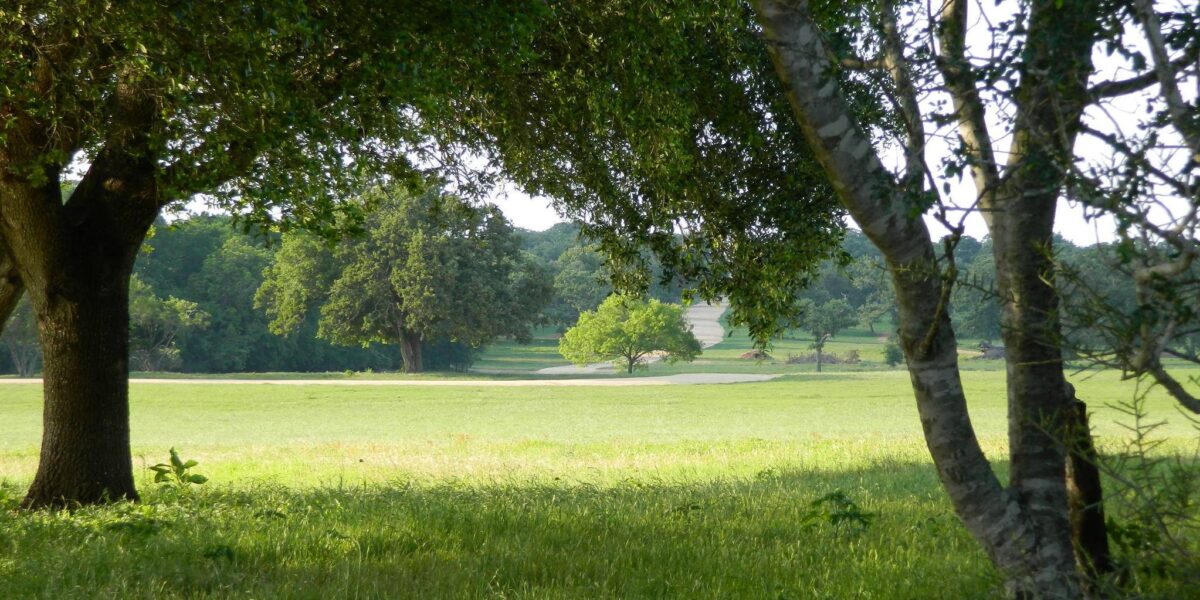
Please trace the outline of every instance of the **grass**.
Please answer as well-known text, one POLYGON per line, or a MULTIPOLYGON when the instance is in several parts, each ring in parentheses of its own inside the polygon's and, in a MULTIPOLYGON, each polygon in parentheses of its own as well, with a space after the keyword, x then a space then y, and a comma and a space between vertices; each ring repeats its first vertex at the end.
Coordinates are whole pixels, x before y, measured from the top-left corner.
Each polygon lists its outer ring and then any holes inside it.
MULTIPOLYGON (((608 388, 352 387, 132 385, 133 446, 145 503, 54 513, 0 512, 0 598, 384 598, 988 598, 997 594, 997 577, 950 510, 923 444, 906 374, 901 371, 806 373, 760 384, 608 388), (210 484, 185 491, 156 489, 145 466, 164 460, 171 445, 198 461, 210 484), (819 499, 840 490, 875 518, 865 527, 839 520, 819 499)), ((39 387, 31 385, 0 386, 0 505, 12 509, 33 474, 40 431, 39 387)), ((996 460, 1005 454, 1004 373, 982 371, 966 373, 971 413, 987 453, 996 460)), ((1081 396, 1090 402, 1102 444, 1112 447, 1124 433, 1107 403, 1128 400, 1133 389, 1110 372, 1076 380, 1081 396)), ((1176 449, 1190 448, 1197 436, 1164 396, 1151 397, 1151 413, 1170 422, 1160 433, 1176 449)))

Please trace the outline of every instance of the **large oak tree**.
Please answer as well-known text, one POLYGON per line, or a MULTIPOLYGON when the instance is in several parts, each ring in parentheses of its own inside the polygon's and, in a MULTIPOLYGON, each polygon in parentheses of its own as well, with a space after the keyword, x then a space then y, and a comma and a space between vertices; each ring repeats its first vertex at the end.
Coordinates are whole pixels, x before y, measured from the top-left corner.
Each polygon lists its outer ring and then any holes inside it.
POLYGON ((6 3, 0 10, 0 296, 0 313, 7 317, 23 290, 29 295, 38 322, 44 358, 44 430, 39 466, 24 505, 32 507, 136 498, 129 447, 128 382, 128 289, 133 261, 152 222, 171 204, 197 195, 250 221, 281 221, 299 226, 326 227, 347 206, 340 202, 364 180, 386 174, 401 182, 418 170, 407 159, 428 156, 438 118, 460 118, 452 108, 432 108, 461 90, 448 77, 473 71, 487 49, 492 62, 520 54, 506 47, 522 36, 522 13, 503 3, 466 4, 434 2, 373 3, 276 0, 261 2, 109 2, 37 0, 6 3), (79 169, 83 178, 68 195, 59 186, 66 172, 79 169))
POLYGON ((341 345, 393 344, 400 348, 405 373, 423 372, 422 346, 446 339, 475 348, 506 335, 527 342, 552 292, 551 278, 521 249, 519 239, 496 205, 477 206, 435 188, 419 195, 391 188, 372 190, 361 198, 371 208, 362 234, 330 248, 314 236, 298 232, 286 234, 255 298, 271 318, 272 332, 283 335, 294 331, 317 306, 320 310, 318 336, 341 345))

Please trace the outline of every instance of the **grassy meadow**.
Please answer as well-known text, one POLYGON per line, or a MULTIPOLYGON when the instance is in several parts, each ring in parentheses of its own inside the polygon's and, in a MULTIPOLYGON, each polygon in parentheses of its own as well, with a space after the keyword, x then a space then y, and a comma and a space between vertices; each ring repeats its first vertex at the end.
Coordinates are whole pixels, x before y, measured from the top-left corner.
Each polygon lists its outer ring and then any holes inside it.
MULTIPOLYGON (((40 429, 40 387, 32 384, 0 387, 0 598, 903 598, 989 598, 998 595, 998 578, 948 507, 925 448, 903 370, 862 371, 793 374, 771 382, 735 385, 508 388, 134 384, 132 388, 133 447, 145 502, 56 513, 26 513, 14 510, 35 469, 40 429), (179 491, 154 485, 146 467, 165 460, 172 445, 211 481, 179 491)), ((1004 373, 985 369, 966 373, 973 417, 988 455, 1000 460, 1005 451, 1004 373)), ((1133 388, 1110 372, 1076 378, 1081 396, 1090 402, 1101 444, 1113 449, 1123 435, 1122 417, 1104 404, 1129 400, 1133 388)), ((1176 450, 1192 449, 1197 434, 1163 396, 1150 397, 1150 412, 1171 422, 1158 433, 1176 450)))

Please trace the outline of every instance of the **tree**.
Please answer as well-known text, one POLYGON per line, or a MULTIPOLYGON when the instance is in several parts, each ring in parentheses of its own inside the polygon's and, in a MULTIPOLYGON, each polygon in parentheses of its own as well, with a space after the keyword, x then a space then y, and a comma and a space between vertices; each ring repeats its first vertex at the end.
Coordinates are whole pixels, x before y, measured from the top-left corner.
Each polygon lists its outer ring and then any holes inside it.
POLYGON ((847 301, 841 298, 835 298, 818 305, 810 300, 806 300, 803 320, 805 328, 813 335, 814 341, 812 348, 816 350, 817 360, 817 371, 822 372, 824 346, 828 340, 844 329, 852 325, 856 322, 854 310, 847 301))
MULTIPOLYGON (((458 134, 465 143, 475 143, 503 173, 533 193, 552 198, 564 215, 580 222, 582 234, 604 254, 616 287, 641 293, 655 280, 651 262, 658 261, 664 276, 688 282, 698 296, 732 299, 730 319, 764 338, 794 327, 799 316, 798 295, 815 277, 822 261, 837 255, 844 215, 799 131, 778 125, 790 118, 786 99, 745 6, 737 2, 683 3, 661 10, 625 2, 590 0, 555 4, 534 26, 530 44, 512 71, 492 71, 470 83, 473 91, 457 109, 476 116, 458 134)), ((858 88, 866 96, 872 87, 858 88)))
POLYGON ((129 449, 128 392, 129 278, 139 247, 165 206, 198 195, 248 221, 279 221, 328 232, 334 216, 353 206, 343 203, 369 179, 412 181, 419 170, 410 159, 428 162, 449 149, 434 136, 465 118, 452 99, 469 91, 452 79, 521 55, 511 45, 525 36, 524 20, 542 9, 493 3, 418 2, 371 4, 301 0, 272 0, 252 4, 20 2, 0 8, 0 265, 0 316, 7 317, 22 292, 27 293, 39 322, 44 360, 44 434, 38 470, 23 504, 34 507, 137 498, 129 449), (63 172, 76 161, 85 165, 85 176, 67 196, 59 186, 63 172))
POLYGON ((158 297, 147 283, 135 276, 130 278, 130 358, 141 371, 164 371, 176 368, 180 362, 179 349, 176 342, 181 333, 189 329, 202 329, 208 327, 211 316, 200 309, 196 303, 171 296, 165 299, 158 297))
POLYGON ((643 300, 626 295, 615 294, 610 296, 593 311, 584 311, 575 326, 565 332, 560 340, 559 351, 565 358, 579 365, 608 360, 613 360, 631 374, 644 358, 653 353, 660 353, 667 362, 690 361, 700 354, 701 347, 684 318, 683 309, 677 305, 665 304, 655 299, 643 300))
POLYGON ((582 312, 595 309, 612 293, 609 274, 604 268, 604 258, 595 249, 584 246, 573 246, 564 251, 555 262, 558 271, 554 277, 555 302, 563 305, 555 311, 556 320, 566 326, 575 323, 582 312))
MULTIPOLYGON (((836 214, 822 200, 836 197, 882 254, 896 292, 899 331, 928 445, 952 505, 1018 596, 1057 598, 1081 594, 1064 479, 1067 448, 1074 446, 1075 401, 1063 375, 1059 302, 1052 233, 1057 201, 1065 195, 1118 219, 1129 259, 1124 263, 1150 311, 1166 318, 1144 321, 1121 354, 1131 373, 1152 375, 1188 407, 1194 402, 1160 365, 1157 339, 1175 339, 1182 323, 1195 324, 1197 293, 1185 300, 1172 287, 1197 285, 1181 275, 1195 262, 1200 208, 1189 174, 1200 147, 1195 104, 1182 99, 1179 82, 1196 76, 1196 18, 1189 10, 1157 14, 1150 2, 1119 3, 1037 0, 1017 5, 1012 16, 994 20, 968 19, 968 1, 952 0, 931 7, 917 3, 824 3, 790 0, 754 0, 750 16, 733 2, 648 10, 628 3, 555 7, 558 29, 547 28, 528 61, 531 80, 487 82, 492 96, 515 98, 478 123, 495 135, 497 159, 519 183, 552 197, 586 221, 584 231, 600 238, 605 251, 620 258, 626 243, 649 243, 667 264, 682 264, 697 276, 701 296, 728 295, 735 319, 752 321, 752 333, 769 335, 793 316, 795 293, 829 255, 780 244, 795 228, 789 220, 767 225, 742 221, 787 211, 790 216, 836 214), (962 391, 949 301, 957 274, 954 250, 964 228, 953 216, 979 209, 989 228, 1004 341, 1009 350, 1010 478, 1002 485, 978 445, 962 391), (1158 86, 1148 113, 1130 133, 1082 117, 1088 106, 1158 86), (787 202, 783 194, 751 194, 756 206, 742 206, 742 194, 784 172, 798 175, 815 162, 826 184, 805 187, 821 200, 787 202), (930 168, 925 149, 946 123, 959 127, 959 142, 939 173, 930 168), (1104 44, 1135 76, 1093 82, 1092 48, 1104 44), (697 191, 692 184, 729 175, 720 160, 708 174, 695 169, 715 156, 734 156, 745 167, 735 176, 697 191), (967 50, 967 24, 987 22, 992 41, 982 53, 967 50), (1180 210, 1166 226, 1153 220, 1164 190, 1174 195, 1180 210), (1080 133, 1102 143, 1108 156, 1098 159, 1074 152, 1080 133), (770 141, 733 115, 770 115, 770 141), (975 188, 964 208, 948 198, 965 172, 975 188), (922 216, 928 213, 951 231, 944 244, 936 244, 922 216), (903 165, 887 169, 881 151, 893 143, 903 151, 903 165), (774 67, 766 71, 751 46, 764 43, 774 67), (1152 56, 1126 49, 1125 36, 1137 36, 1152 56), (927 97, 948 99, 949 113, 920 104, 927 97), (681 122, 698 135, 666 136, 681 122), (790 158, 786 166, 760 156, 759 150, 790 158), (697 111, 694 101, 707 95, 709 111, 697 111), (785 286, 763 273, 791 277, 785 286), (703 67, 703 74, 691 73, 682 62, 703 67), (708 231, 736 231, 727 239, 708 231), (789 145, 796 133, 806 144, 789 145)), ((1090 570, 1089 548, 1079 546, 1079 564, 1090 570)), ((795 190, 795 180, 767 188, 774 192, 795 190)), ((819 236, 822 251, 829 252, 828 236, 819 236)))
POLYGON ((287 234, 257 294, 257 302, 271 318, 272 331, 282 335, 292 331, 306 318, 310 306, 321 306, 318 336, 343 345, 363 345, 373 342, 399 345, 406 373, 423 371, 422 344, 444 339, 478 347, 504 335, 527 341, 551 292, 548 276, 518 249, 519 240, 497 207, 490 205, 477 207, 435 188, 419 195, 394 188, 372 190, 361 199, 365 207, 370 207, 363 236, 346 240, 332 251, 310 236, 287 234))
POLYGON ((985 242, 981 251, 975 254, 971 260, 962 262, 963 272, 956 277, 955 286, 951 295, 951 313, 956 333, 968 338, 978 338, 988 342, 1001 338, 1001 303, 995 284, 995 263, 990 242, 985 242))
MULTIPOLYGON (((897 5, 885 2, 876 15, 878 60, 858 60, 830 45, 829 29, 807 2, 754 1, 779 78, 787 88, 796 119, 847 209, 887 259, 899 301, 900 334, 929 447, 955 509, 1004 574, 1011 591, 1020 596, 1056 598, 1080 595, 1064 475, 1075 401, 1063 375, 1058 291, 1054 276, 1052 227, 1059 196, 1106 183, 1079 170, 1074 144, 1079 133, 1090 129, 1082 118, 1087 105, 1159 83, 1169 117, 1158 124, 1174 122, 1177 135, 1190 142, 1195 129, 1178 114, 1196 109, 1180 104, 1175 84, 1196 45, 1185 35, 1165 43, 1150 2, 1138 2, 1134 20, 1144 24, 1156 67, 1131 79, 1090 85, 1093 46, 1100 41, 1119 45, 1130 12, 1113 4, 1101 9, 1092 3, 1035 0, 1020 9, 1014 19, 992 27, 994 60, 979 67, 969 59, 966 44, 968 2, 952 0, 930 15, 913 6, 904 22, 897 5), (961 143, 950 170, 971 171, 976 197, 990 231, 1009 377, 1011 475, 1008 490, 1001 486, 979 446, 969 420, 957 366, 955 335, 945 305, 956 274, 952 249, 939 255, 920 214, 940 200, 925 160, 926 125, 936 126, 936 116, 923 113, 917 94, 931 88, 951 97, 961 143), (898 175, 886 169, 864 123, 846 101, 846 67, 872 69, 894 100, 904 131, 905 167, 898 175), (1004 123, 1010 142, 1006 163, 999 162, 986 112, 1000 104, 1015 117, 1004 123), (916 29, 937 35, 937 48, 909 48, 916 29)), ((1138 206, 1139 198, 1088 192, 1087 200, 1151 228, 1138 206)), ((1175 243, 1194 257, 1195 237, 1175 243)), ((942 221, 961 236, 961 228, 942 213, 942 221)), ((1088 547, 1078 561, 1089 569, 1088 547)), ((1114 155, 1124 153, 1119 144, 1111 145, 1114 155)), ((1167 16, 1189 24, 1192 17, 1167 16)))

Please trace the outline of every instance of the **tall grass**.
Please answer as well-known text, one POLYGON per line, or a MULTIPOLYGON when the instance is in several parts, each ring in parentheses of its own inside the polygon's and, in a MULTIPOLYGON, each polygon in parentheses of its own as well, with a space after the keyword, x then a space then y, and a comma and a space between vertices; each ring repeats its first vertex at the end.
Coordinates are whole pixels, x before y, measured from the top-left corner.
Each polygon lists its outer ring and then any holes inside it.
MULTIPOLYGON (((38 386, 0 386, 0 598, 990 598, 997 594, 998 578, 948 506, 925 448, 904 372, 804 374, 762 384, 628 388, 421 388, 158 385, 135 384, 132 389, 133 440, 145 502, 54 513, 26 513, 14 509, 36 466, 40 405, 38 386), (212 482, 189 489, 159 489, 144 468, 163 460, 174 445, 212 482), (867 526, 815 502, 839 491, 872 516, 867 526)), ((968 373, 972 415, 988 455, 1001 459, 1006 451, 1003 372, 968 373)), ((1102 447, 1122 436, 1117 413, 1101 407, 1131 392, 1113 373, 1076 380, 1081 395, 1093 405, 1102 447)), ((1195 443, 1195 434, 1164 397, 1152 396, 1147 410, 1171 422, 1161 431, 1169 449, 1195 443)), ((1183 594, 1165 581, 1161 597, 1183 594)))

